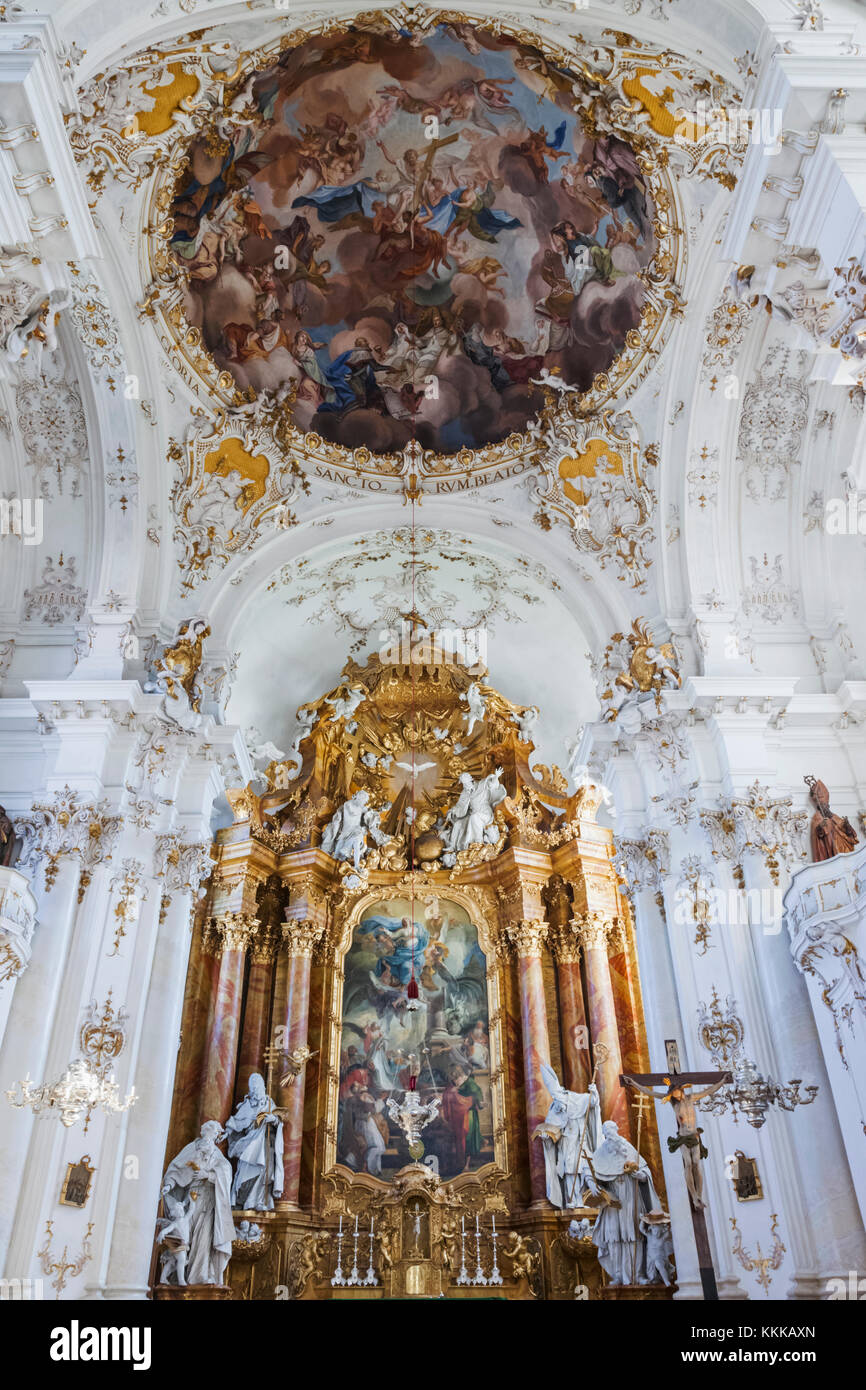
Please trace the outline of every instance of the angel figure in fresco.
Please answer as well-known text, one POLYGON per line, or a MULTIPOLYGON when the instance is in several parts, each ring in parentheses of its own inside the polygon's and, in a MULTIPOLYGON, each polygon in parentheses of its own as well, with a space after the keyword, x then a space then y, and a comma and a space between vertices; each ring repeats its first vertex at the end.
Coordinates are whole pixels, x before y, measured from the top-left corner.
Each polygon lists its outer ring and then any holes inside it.
MULTIPOLYGON (((469 186, 482 186, 489 182, 498 191, 505 187, 505 182, 501 175, 498 164, 502 138, 467 126, 461 133, 461 141, 470 146, 470 152, 464 157, 456 157, 454 165, 457 183, 469 186)), ((506 138, 519 139, 520 131, 507 131, 506 138)))
POLYGON ((549 184, 548 160, 554 161, 568 157, 568 152, 562 148, 566 133, 567 125, 563 120, 550 139, 544 125, 537 130, 529 130, 524 139, 512 147, 516 153, 525 159, 539 184, 549 184))
MULTIPOLYGON (((506 270, 499 261, 490 255, 471 258, 455 247, 452 253, 460 272, 475 278, 489 294, 495 294, 504 299, 506 290, 498 283, 500 277, 507 275, 506 270)), ((454 311, 455 315, 459 314, 459 307, 457 299, 455 299, 454 311)))
POLYGON ((449 242, 455 240, 466 231, 478 240, 490 243, 497 243, 499 234, 503 231, 515 229, 523 225, 520 220, 493 206, 496 191, 492 182, 488 181, 483 191, 473 187, 465 190, 459 189, 449 196, 453 215, 448 231, 449 242))
POLYGON ((519 117, 519 113, 509 99, 510 94, 506 89, 514 83, 514 78, 499 79, 489 78, 477 80, 467 77, 458 80, 441 93, 439 99, 440 109, 449 113, 442 123, 447 126, 455 121, 468 120, 477 126, 498 134, 498 128, 489 117, 511 113, 519 117))

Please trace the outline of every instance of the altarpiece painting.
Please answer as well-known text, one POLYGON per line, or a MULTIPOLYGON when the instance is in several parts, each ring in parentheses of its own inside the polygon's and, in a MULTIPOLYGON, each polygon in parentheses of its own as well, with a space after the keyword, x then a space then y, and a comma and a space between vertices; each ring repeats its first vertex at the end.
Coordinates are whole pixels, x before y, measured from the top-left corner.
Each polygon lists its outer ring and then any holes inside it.
POLYGON ((490 1034, 485 957, 480 947, 477 930, 462 905, 430 895, 426 903, 415 901, 414 928, 410 900, 397 897, 368 907, 355 929, 345 959, 340 1058, 337 1160, 348 1167, 387 1180, 411 1160, 404 1135, 387 1117, 386 1102, 390 1096, 402 1094, 417 1063, 417 1088, 422 1098, 440 1097, 440 1115, 424 1132, 424 1163, 445 1179, 493 1161, 490 1034), (411 977, 413 957, 419 990, 417 1007, 412 1008, 405 989, 411 977))

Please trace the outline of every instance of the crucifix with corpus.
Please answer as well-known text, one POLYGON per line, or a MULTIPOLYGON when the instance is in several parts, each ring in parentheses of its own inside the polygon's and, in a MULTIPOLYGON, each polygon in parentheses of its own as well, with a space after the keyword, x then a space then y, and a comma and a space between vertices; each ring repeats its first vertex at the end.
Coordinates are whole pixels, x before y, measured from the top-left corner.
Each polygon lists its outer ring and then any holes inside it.
POLYGON ((666 1139, 671 1153, 681 1150, 689 1199, 703 1293, 706 1300, 719 1300, 704 1213, 706 1205, 703 1196, 703 1180, 701 1164, 707 1153, 701 1138, 702 1130, 697 1127, 696 1102, 717 1091, 732 1079, 730 1072, 674 1072, 672 1076, 659 1074, 622 1074, 619 1083, 663 1103, 670 1103, 677 1122, 677 1134, 666 1139), (694 1091, 695 1085, 703 1085, 705 1089, 694 1091), (656 1085, 666 1088, 660 1093, 655 1090, 656 1085))

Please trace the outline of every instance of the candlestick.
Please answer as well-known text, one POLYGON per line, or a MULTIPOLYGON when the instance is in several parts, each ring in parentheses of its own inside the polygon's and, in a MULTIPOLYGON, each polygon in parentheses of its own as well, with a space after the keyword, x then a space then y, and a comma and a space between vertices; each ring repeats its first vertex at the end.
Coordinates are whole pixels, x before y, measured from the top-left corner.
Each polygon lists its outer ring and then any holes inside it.
POLYGON ((356 1214, 353 1238, 353 1265, 351 1273, 347 1283, 351 1285, 356 1285, 361 1282, 358 1269, 358 1240, 359 1236, 358 1217, 356 1214))
POLYGON ((457 1285, 468 1285, 472 1282, 468 1274, 466 1266, 466 1247, 465 1216, 461 1215, 461 1266, 460 1273, 456 1281, 457 1285))
POLYGON ((338 1246, 337 1255, 337 1263, 334 1274, 331 1280, 332 1286, 345 1286, 347 1282, 343 1274, 341 1261, 343 1236, 342 1225, 342 1217, 340 1217, 340 1224, 337 1235, 337 1242, 338 1246))
POLYGON ((503 1284, 503 1280, 498 1267, 496 1241, 497 1243, 497 1234, 495 1224, 495 1213, 492 1218, 492 1266, 488 1284, 492 1286, 498 1286, 503 1284))
POLYGON ((476 1266, 475 1277, 471 1282, 475 1285, 486 1285, 487 1281, 484 1277, 481 1261, 480 1244, 481 1239, 479 1215, 476 1212, 476 1229, 475 1233, 476 1253, 476 1266))
POLYGON ((364 1282, 366 1286, 376 1286, 379 1282, 373 1266, 374 1219, 371 1213, 371 1219, 369 1235, 369 1244, 368 1267, 366 1278, 364 1282))

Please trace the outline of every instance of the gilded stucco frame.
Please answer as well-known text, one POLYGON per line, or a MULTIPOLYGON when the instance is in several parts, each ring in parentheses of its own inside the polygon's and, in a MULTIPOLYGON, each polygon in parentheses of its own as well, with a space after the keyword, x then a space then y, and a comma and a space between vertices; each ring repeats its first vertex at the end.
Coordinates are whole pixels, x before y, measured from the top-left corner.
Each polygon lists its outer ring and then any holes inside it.
MULTIPOLYGON (((503 967, 497 915, 494 904, 479 892, 449 884, 439 893, 442 903, 450 900, 464 909, 478 934, 479 945, 485 956, 490 1054, 490 1084, 493 1127, 494 1162, 504 1173, 508 1173, 505 1085, 505 1056, 503 1043, 502 994, 501 972, 503 967)), ((411 888, 404 883, 371 887, 356 900, 336 927, 333 961, 333 987, 329 1022, 326 1113, 323 1174, 330 1172, 337 1163, 337 1133, 344 974, 343 964, 357 926, 366 910, 376 903, 411 898, 411 888)))

